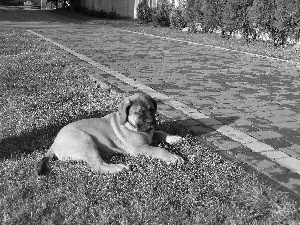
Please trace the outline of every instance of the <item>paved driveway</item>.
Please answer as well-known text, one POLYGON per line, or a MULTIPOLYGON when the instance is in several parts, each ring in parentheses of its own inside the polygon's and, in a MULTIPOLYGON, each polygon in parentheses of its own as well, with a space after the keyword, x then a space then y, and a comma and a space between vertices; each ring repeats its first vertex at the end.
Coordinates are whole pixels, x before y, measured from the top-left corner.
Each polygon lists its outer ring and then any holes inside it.
POLYGON ((136 88, 149 93, 160 99, 165 104, 161 105, 163 113, 167 116, 176 120, 180 124, 188 127, 195 132, 202 138, 216 146, 222 151, 232 154, 238 159, 296 192, 300 193, 300 84, 300 64, 278 60, 240 52, 204 46, 200 44, 162 38, 140 34, 105 25, 103 21, 93 21, 72 19, 41 11, 30 11, 0 8, 0 25, 25 28, 60 47, 64 52, 68 52, 76 56, 79 61, 85 61, 93 65, 102 77, 129 92, 134 92, 136 88))

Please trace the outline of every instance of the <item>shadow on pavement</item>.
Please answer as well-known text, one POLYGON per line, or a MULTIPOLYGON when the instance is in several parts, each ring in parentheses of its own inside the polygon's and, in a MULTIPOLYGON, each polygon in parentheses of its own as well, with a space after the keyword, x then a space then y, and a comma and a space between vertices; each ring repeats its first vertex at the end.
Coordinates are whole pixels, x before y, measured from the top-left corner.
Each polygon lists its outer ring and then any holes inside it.
POLYGON ((97 20, 97 18, 88 17, 78 13, 74 13, 66 11, 64 11, 57 13, 51 10, 29 10, 14 8, 8 8, 0 7, 0 21, 19 22, 57 22, 65 24, 72 23, 77 23, 92 20, 97 20))
POLYGON ((59 24, 82 24, 97 25, 102 24, 120 27, 124 25, 129 26, 138 26, 138 23, 133 19, 124 18, 112 19, 95 17, 84 14, 77 12, 65 10, 30 10, 24 9, 0 6, 0 23, 3 22, 15 25, 16 26, 20 25, 21 27, 24 23, 30 26, 37 24, 35 23, 41 24, 40 23, 46 26, 52 23, 56 25, 59 24))

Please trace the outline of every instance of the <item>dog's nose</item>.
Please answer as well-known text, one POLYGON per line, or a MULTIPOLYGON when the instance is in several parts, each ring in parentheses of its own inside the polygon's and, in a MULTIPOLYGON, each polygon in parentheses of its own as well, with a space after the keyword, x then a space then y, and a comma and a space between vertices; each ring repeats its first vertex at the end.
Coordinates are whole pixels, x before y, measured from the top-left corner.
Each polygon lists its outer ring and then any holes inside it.
POLYGON ((155 120, 151 119, 152 120, 148 120, 147 123, 149 126, 155 126, 156 123, 155 120))
POLYGON ((153 122, 148 122, 148 125, 152 127, 156 124, 153 122))

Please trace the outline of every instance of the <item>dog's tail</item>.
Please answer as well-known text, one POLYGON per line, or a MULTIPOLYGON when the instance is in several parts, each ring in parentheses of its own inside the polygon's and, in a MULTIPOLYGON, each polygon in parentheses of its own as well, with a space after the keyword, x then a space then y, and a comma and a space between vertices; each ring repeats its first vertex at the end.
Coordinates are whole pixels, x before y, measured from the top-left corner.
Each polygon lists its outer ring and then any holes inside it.
POLYGON ((48 161, 52 160, 56 158, 55 154, 52 148, 50 148, 44 157, 38 162, 37 167, 37 171, 38 175, 45 175, 47 173, 48 169, 47 165, 48 161))

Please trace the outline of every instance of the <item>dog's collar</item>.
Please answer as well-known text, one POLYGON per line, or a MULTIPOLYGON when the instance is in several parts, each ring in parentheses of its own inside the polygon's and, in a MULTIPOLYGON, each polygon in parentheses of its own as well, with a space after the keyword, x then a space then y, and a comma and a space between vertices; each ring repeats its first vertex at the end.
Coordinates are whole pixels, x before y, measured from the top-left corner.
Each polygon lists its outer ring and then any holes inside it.
POLYGON ((137 126, 134 125, 134 124, 127 120, 125 124, 125 126, 129 129, 134 131, 138 131, 137 126))
POLYGON ((135 125, 128 120, 127 119, 127 123, 135 129, 138 130, 136 125, 135 125))

